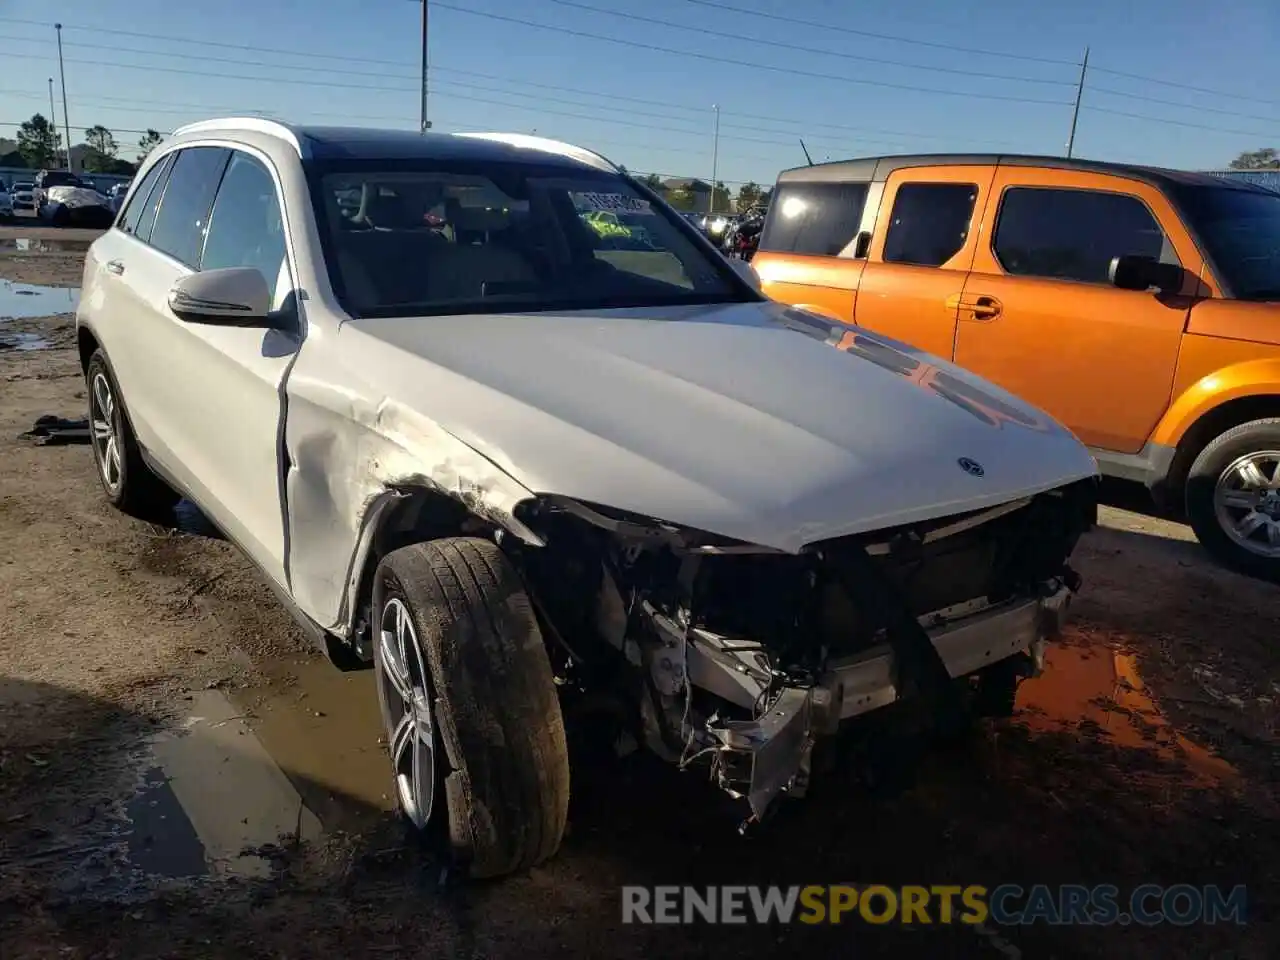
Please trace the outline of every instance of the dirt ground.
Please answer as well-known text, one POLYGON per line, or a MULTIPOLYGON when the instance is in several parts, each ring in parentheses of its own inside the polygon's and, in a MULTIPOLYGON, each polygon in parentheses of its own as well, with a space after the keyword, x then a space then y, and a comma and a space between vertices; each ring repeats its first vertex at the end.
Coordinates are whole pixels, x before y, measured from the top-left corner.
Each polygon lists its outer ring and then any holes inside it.
MULTIPOLYGON (((494 884, 454 885, 429 856, 408 842, 387 810, 378 740, 367 714, 372 695, 367 673, 343 676, 321 664, 245 560, 194 522, 145 525, 105 507, 86 445, 39 445, 23 434, 41 414, 85 415, 70 314, 8 321, 0 299, 0 334, 26 333, 47 347, 20 350, 0 336, 0 811, 0 954, 7 958, 404 957, 606 956, 659 957, 777 956, 801 950, 845 957, 1165 958, 1255 960, 1280 956, 1280 837, 1276 785, 1280 780, 1280 609, 1277 590, 1212 566, 1183 526, 1145 516, 1132 490, 1108 487, 1102 526, 1087 536, 1075 558, 1086 583, 1046 675, 1022 686, 1017 717, 989 726, 972 744, 926 756, 903 790, 874 794, 836 777, 790 807, 756 838, 739 838, 716 791, 639 756, 575 769, 570 835, 556 860, 526 876, 494 884), (622 924, 619 888, 625 884, 846 883, 906 884, 1140 884, 1247 885, 1247 925, 1084 927, 653 927, 622 924), (211 696, 225 694, 244 740, 259 738, 316 819, 318 834, 299 828, 258 852, 271 866, 265 875, 172 879, 175 871, 145 866, 177 855, 182 842, 145 791, 153 745, 196 725, 211 696)), ((0 227, 0 279, 65 287, 79 283, 81 252, 7 243, 17 239, 76 240, 72 232, 0 227)))

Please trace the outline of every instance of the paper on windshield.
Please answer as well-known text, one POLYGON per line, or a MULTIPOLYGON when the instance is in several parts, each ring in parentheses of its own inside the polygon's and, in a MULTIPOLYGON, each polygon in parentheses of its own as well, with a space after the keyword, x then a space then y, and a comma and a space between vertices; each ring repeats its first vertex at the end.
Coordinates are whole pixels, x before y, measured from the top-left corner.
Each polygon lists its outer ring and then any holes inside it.
POLYGON ((582 192, 573 192, 569 195, 578 211, 603 211, 644 215, 652 215, 653 211, 649 202, 644 199, 620 193, 582 192))

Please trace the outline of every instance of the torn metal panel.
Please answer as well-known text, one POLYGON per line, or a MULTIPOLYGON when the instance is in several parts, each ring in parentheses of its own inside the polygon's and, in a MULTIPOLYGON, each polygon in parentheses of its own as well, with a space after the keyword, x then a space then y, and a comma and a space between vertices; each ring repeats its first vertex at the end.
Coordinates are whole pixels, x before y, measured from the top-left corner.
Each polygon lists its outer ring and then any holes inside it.
POLYGON ((474 513, 529 544, 541 545, 541 539, 513 516, 514 507, 534 495, 491 461, 423 415, 388 397, 362 393, 350 386, 350 374, 327 376, 304 356, 289 381, 286 490, 290 542, 305 548, 291 550, 287 562, 291 590, 300 608, 315 621, 344 636, 352 626, 361 572, 379 520, 394 501, 416 490, 429 490, 458 500, 474 513))

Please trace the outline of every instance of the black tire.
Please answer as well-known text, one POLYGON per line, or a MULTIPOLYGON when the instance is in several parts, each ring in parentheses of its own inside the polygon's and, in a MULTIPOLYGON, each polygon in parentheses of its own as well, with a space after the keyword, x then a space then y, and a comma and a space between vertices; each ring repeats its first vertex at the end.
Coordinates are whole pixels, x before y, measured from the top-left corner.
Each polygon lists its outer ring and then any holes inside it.
POLYGON ((1215 492, 1219 479, 1228 468, 1242 457, 1266 451, 1280 451, 1280 418, 1269 418, 1247 422, 1227 430, 1208 444, 1195 459, 1188 474, 1185 490, 1185 503, 1187 518, 1202 545, 1221 563, 1242 573, 1280 583, 1280 557, 1267 557, 1251 551, 1232 538, 1223 527, 1215 508, 1215 492))
MULTIPOLYGON (((516 570, 494 543, 480 539, 454 538, 415 544, 393 551, 381 560, 374 579, 374 622, 380 622, 389 601, 398 597, 408 609, 423 653, 434 700, 434 730, 446 762, 438 763, 447 809, 447 835, 453 858, 475 878, 494 877, 522 871, 551 857, 560 846, 567 819, 570 780, 565 731, 552 670, 528 596, 516 570)), ((382 645, 375 642, 375 666, 381 670, 382 645)), ((432 820, 439 824, 439 806, 433 806, 432 820)))
POLYGON ((91 356, 85 373, 91 434, 97 412, 95 389, 99 377, 104 378, 112 399, 111 427, 119 448, 118 477, 114 484, 104 464, 105 446, 95 438, 91 444, 98 476, 107 499, 111 504, 126 513, 144 520, 166 520, 171 518, 173 506, 180 497, 147 467, 132 429, 126 407, 113 373, 102 349, 97 349, 91 356))

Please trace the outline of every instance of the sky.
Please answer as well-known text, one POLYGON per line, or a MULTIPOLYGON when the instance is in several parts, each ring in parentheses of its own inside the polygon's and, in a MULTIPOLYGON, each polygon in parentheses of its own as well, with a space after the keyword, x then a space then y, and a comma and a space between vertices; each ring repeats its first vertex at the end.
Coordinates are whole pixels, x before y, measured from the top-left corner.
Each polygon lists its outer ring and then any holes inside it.
MULTIPOLYGON (((975 0, 971 6, 932 0, 429 0, 429 116, 433 129, 533 132, 586 145, 637 172, 770 184, 780 170, 803 164, 802 137, 814 161, 905 152, 1021 152, 1064 155, 1085 48, 1089 54, 1073 155, 1196 169, 1222 168, 1241 151, 1280 145, 1280 85, 1273 82, 1280 46, 1280 4, 1273 0, 1074 0, 975 0)), ((0 0, 0 137, 13 138, 18 122, 50 110, 48 77, 54 80, 56 121, 65 124, 54 26, 61 21, 67 107, 74 143, 95 123, 113 129, 125 160, 134 158, 138 134, 212 116, 259 113, 301 123, 417 128, 420 108, 421 0, 222 0, 207 4, 161 0, 0 0)))

